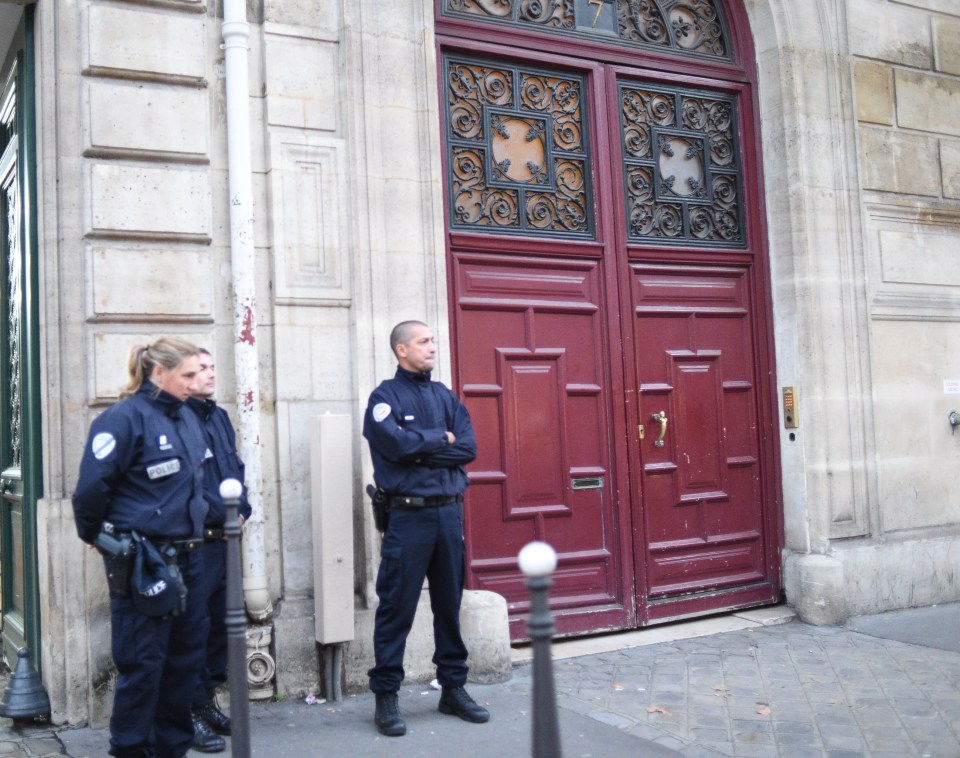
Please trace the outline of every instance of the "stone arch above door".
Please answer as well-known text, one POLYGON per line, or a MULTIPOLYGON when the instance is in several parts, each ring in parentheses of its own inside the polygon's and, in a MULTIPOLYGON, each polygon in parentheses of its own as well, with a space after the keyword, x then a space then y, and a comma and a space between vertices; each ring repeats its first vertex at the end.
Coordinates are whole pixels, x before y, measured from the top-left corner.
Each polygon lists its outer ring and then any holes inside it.
POLYGON ((546 32, 562 36, 601 40, 605 43, 642 48, 654 51, 728 61, 734 59, 722 2, 713 0, 441 0, 441 12, 444 16, 486 21, 546 32))

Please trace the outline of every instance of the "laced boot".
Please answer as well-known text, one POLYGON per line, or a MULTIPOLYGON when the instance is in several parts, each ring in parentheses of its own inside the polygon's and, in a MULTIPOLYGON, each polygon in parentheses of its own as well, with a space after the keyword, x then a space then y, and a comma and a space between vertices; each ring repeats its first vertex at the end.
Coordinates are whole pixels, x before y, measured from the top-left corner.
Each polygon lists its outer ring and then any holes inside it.
POLYGON ((406 725, 399 712, 398 697, 397 693, 376 693, 376 703, 375 722, 379 732, 386 736, 403 736, 406 732, 406 725))
POLYGON ((208 753, 223 752, 226 748, 226 744, 224 739, 215 733, 211 727, 199 714, 196 710, 192 710, 191 714, 194 733, 192 749, 199 752, 208 753))
POLYGON ((224 735, 230 735, 231 731, 231 718, 222 712, 215 700, 197 708, 197 713, 217 734, 224 735))
POLYGON ((443 687, 438 707, 439 711, 444 714, 455 715, 464 720, 474 723, 483 723, 489 721, 489 712, 477 704, 467 692, 463 686, 452 688, 443 687))

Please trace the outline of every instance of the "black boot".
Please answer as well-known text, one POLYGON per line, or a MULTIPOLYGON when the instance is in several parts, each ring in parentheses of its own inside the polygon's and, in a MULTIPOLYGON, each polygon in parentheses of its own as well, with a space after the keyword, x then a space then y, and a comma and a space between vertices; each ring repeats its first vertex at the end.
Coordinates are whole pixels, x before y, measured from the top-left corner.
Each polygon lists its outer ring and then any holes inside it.
POLYGON ((439 711, 444 714, 455 715, 464 720, 474 723, 483 723, 489 721, 489 712, 477 704, 462 686, 453 688, 443 688, 438 707, 439 711))
POLYGON ((226 746, 225 740, 214 732, 210 726, 199 714, 196 710, 191 711, 194 733, 192 749, 199 752, 208 753, 221 752, 225 750, 226 746))
POLYGON ((376 693, 376 703, 375 722, 379 732, 386 736, 403 736, 406 732, 406 726, 400 714, 397 693, 376 693))
POLYGON ((218 734, 223 735, 231 735, 231 721, 229 717, 221 711, 215 700, 196 709, 197 714, 218 734))

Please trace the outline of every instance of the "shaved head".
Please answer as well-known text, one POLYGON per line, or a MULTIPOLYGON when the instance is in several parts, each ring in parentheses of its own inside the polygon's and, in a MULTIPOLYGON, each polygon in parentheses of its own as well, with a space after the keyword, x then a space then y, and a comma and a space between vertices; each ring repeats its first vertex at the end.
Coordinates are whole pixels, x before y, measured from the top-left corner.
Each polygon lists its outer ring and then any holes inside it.
POLYGON ((415 327, 428 327, 424 322, 416 320, 409 320, 398 323, 391 332, 390 337, 390 347, 396 355, 398 345, 406 343, 410 341, 415 327))

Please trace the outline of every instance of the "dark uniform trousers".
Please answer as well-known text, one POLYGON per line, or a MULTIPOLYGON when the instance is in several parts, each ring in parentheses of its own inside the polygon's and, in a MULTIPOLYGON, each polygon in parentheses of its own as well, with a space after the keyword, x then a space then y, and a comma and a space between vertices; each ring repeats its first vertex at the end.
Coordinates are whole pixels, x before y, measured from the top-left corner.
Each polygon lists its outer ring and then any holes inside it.
POLYGON ((467 651, 460 632, 460 608, 465 578, 462 501, 434 507, 392 509, 381 549, 381 560, 376 585, 379 603, 376 613, 374 642, 375 650, 375 665, 369 672, 371 690, 376 693, 398 692, 404 676, 403 660, 406 640, 413 623, 424 579, 427 578, 434 621, 435 653, 433 658, 439 682, 443 687, 457 687, 465 684, 467 676, 467 651))
POLYGON ((228 650, 225 616, 226 612, 226 542, 219 537, 204 540, 202 551, 204 569, 202 574, 200 591, 206 599, 209 616, 209 633, 206 644, 206 660, 201 672, 199 686, 193 700, 194 707, 199 707, 208 704, 214 695, 217 688, 227 680, 228 650))
MULTIPOLYGON (((226 612, 226 544, 222 538, 226 507, 218 492, 223 479, 232 478, 244 482, 245 468, 236 451, 235 433, 227 413, 212 400, 189 398, 186 404, 201 422, 208 449, 212 454, 204 465, 204 491, 209 507, 204 528, 205 540, 202 548, 204 564, 203 585, 201 591, 206 599, 210 618, 209 636, 206 645, 207 655, 193 700, 194 708, 200 708, 212 703, 217 688, 227 680, 228 672, 227 642, 225 616, 226 612), (211 530, 211 536, 205 536, 211 530)), ((244 488, 240 503, 239 513, 246 521, 251 516, 251 509, 244 488)))
POLYGON ((177 560, 188 591, 187 606, 184 612, 174 617, 156 618, 147 616, 134 609, 130 598, 111 596, 112 652, 118 675, 110 727, 111 735, 110 754, 121 758, 134 757, 179 758, 187 754, 193 742, 193 735, 190 709, 205 654, 208 622, 203 593, 199 591, 203 565, 200 549, 181 553, 177 560), (155 743, 154 752, 146 747, 155 743))

